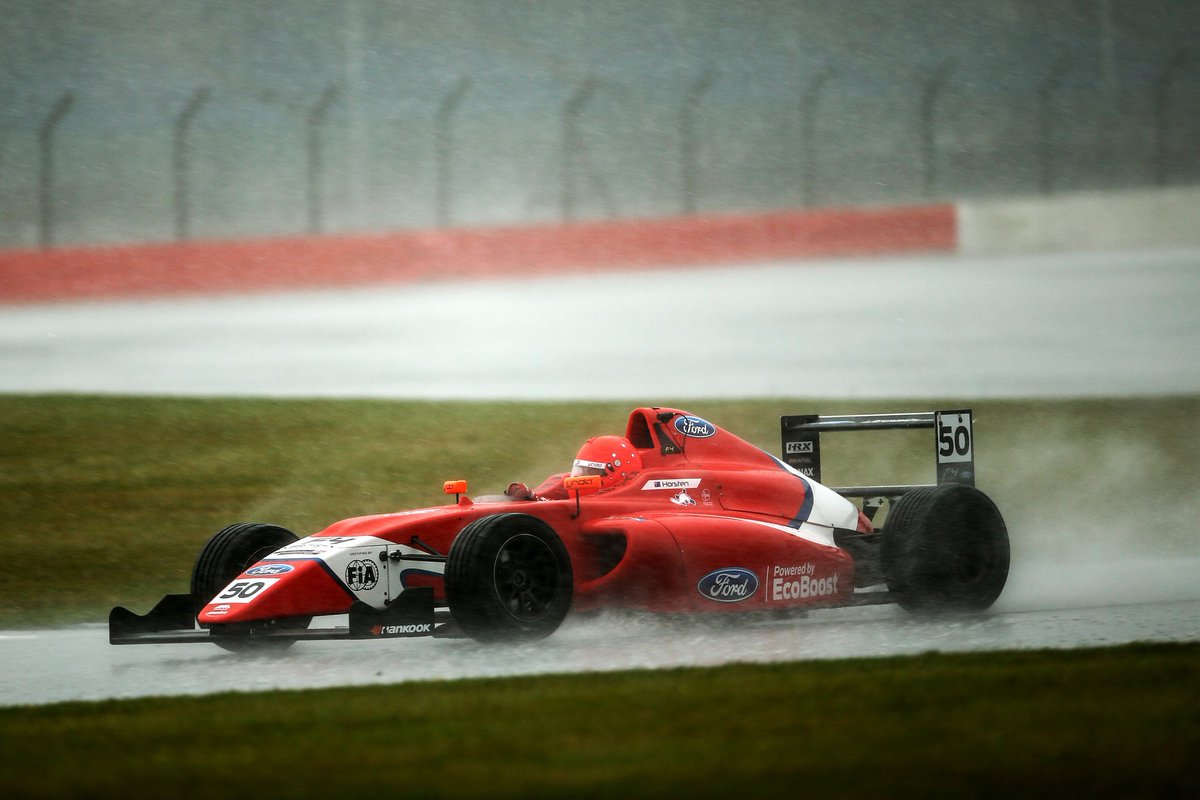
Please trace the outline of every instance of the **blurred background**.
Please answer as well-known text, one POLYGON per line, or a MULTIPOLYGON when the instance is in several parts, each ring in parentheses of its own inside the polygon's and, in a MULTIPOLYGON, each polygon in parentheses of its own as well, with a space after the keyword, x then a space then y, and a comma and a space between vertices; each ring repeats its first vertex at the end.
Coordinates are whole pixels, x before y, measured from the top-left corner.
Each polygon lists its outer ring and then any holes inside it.
POLYGON ((1190 0, 855 0, 743 0, 591 0, 480 2, 465 0, 214 0, 164 3, 157 0, 0 0, 0 247, 12 248, 520 224, 852 204, 886 204, 1196 184, 1200 179, 1200 6, 1190 0))

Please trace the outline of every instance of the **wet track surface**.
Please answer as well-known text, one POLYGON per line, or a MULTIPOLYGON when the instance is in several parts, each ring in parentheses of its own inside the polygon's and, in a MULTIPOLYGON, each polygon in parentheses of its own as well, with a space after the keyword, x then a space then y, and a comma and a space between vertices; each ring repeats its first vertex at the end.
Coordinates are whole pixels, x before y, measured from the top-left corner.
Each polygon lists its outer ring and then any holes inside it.
POLYGON ((94 625, 56 631, 13 631, 0 635, 0 659, 7 667, 0 677, 0 705, 113 698, 397 683, 410 681, 797 660, 996 650, 1108 646, 1133 642, 1200 641, 1200 560, 1016 566, 1006 593, 991 611, 977 615, 920 618, 891 605, 809 612, 808 616, 772 620, 759 617, 728 618, 720 622, 615 613, 571 619, 549 639, 521 645, 484 645, 465 639, 422 638, 405 640, 300 642, 282 654, 246 656, 228 653, 210 644, 108 645, 106 627, 94 625))
MULTIPOLYGON (((455 285, 430 285, 269 296, 12 307, 0 310, 0 391, 62 391, 218 395, 590 398, 623 397, 656 402, 686 397, 994 397, 1138 395, 1200 392, 1200 314, 1200 251, 983 259, 940 258, 782 265, 455 285)), ((158 695, 403 682, 417 680, 960 651, 1101 646, 1133 641, 1200 641, 1200 557, 1014 564, 1009 585, 994 610, 976 617, 926 619, 886 606, 815 612, 804 618, 719 625, 620 615, 574 620, 544 642, 504 648, 448 639, 300 643, 281 656, 237 657, 208 644, 111 647, 103 625, 52 631, 0 631, 0 705, 158 695)))

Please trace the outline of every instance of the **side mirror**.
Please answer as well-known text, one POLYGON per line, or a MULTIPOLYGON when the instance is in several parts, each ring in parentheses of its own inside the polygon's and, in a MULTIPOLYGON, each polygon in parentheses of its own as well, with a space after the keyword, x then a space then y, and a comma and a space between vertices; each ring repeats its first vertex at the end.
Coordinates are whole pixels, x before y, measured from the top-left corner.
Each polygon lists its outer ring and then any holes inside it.
POLYGON ((563 478, 563 485, 569 493, 574 491, 576 502, 576 510, 571 519, 577 519, 581 513, 580 506, 580 497, 585 494, 593 494, 601 490, 601 479, 599 475, 582 475, 563 478))
POLYGON ((568 492, 574 492, 578 495, 597 493, 602 487, 601 482, 601 477, 597 475, 579 475, 564 478, 563 483, 568 492))

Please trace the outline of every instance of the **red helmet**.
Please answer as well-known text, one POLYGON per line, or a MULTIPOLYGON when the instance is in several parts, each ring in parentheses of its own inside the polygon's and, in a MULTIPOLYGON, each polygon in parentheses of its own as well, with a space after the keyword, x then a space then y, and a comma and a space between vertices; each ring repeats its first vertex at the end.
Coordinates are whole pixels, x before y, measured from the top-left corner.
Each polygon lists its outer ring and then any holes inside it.
POLYGON ((601 475, 601 486, 606 489, 623 484, 640 471, 641 463, 639 453, 625 437, 612 435, 591 438, 581 447, 574 460, 570 476, 587 475, 601 475))

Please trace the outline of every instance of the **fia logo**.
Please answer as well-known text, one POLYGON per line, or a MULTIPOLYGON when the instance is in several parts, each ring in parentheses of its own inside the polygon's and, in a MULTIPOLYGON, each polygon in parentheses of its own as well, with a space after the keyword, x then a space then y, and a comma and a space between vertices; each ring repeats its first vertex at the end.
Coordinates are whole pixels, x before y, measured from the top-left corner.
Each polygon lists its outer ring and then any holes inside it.
POLYGON ((379 571, 378 565, 370 559, 352 561, 347 565, 346 574, 346 583, 352 591, 366 591, 375 587, 378 583, 379 571))

